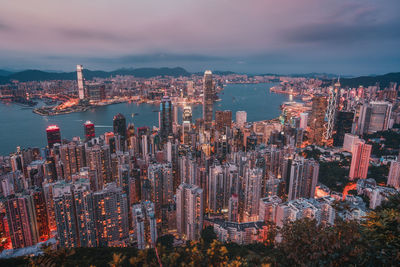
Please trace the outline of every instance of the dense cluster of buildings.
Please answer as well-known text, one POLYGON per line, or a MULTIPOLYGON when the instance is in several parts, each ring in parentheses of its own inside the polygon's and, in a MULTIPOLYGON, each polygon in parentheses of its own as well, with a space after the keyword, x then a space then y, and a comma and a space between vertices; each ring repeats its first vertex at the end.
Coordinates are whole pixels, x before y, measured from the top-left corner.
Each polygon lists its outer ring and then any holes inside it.
MULTIPOLYGON (((352 153, 349 176, 350 180, 359 179, 357 190, 372 197, 370 208, 374 208, 395 189, 366 184, 372 146, 362 139, 363 134, 390 129, 399 119, 399 113, 393 109, 397 99, 391 94, 382 96, 379 90, 341 89, 339 82, 333 87, 315 91, 309 108, 300 108, 293 104, 288 104, 279 120, 248 122, 246 111, 238 111, 234 121, 232 111, 214 111, 216 84, 211 71, 206 71, 203 78, 202 91, 203 117, 193 122, 191 106, 184 106, 182 113, 182 122, 178 121, 178 109, 166 91, 160 98, 159 127, 136 127, 121 114, 114 115, 112 131, 96 137, 94 124, 89 121, 83 124, 83 139, 76 137, 71 140, 63 140, 60 127, 50 125, 46 131, 48 144, 47 148, 19 150, 8 158, 9 172, 2 174, 0 179, 2 202, 0 209, 0 235, 10 240, 13 248, 28 247, 55 235, 59 247, 135 246, 141 249, 154 246, 159 235, 170 234, 181 240, 198 240, 204 226, 211 225, 220 240, 244 244, 266 240, 271 223, 281 227, 287 222, 310 217, 325 225, 335 224, 335 218, 360 219, 364 213, 359 197, 349 196, 347 200, 356 207, 351 211, 336 211, 333 204, 338 200, 331 196, 316 198, 320 167, 319 161, 303 156, 304 147, 308 145, 333 146, 352 153)), ((82 67, 78 65, 78 98, 101 97, 101 89, 90 89, 93 85, 83 84, 82 67)), ((398 159, 391 163, 388 185, 400 188, 400 164, 398 159)), ((196 91, 194 82, 186 81, 188 95, 196 91)))

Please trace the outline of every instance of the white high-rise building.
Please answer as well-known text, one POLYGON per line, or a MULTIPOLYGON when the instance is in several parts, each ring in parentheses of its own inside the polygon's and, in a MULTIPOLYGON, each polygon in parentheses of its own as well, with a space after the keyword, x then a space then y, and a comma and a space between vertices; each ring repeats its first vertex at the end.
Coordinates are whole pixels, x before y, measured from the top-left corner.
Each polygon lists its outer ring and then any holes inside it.
POLYGON ((143 249, 147 247, 154 247, 157 239, 157 229, 156 220, 154 212, 154 203, 150 201, 145 201, 138 204, 132 206, 132 218, 133 230, 136 238, 137 244, 138 249, 143 249))
POLYGON ((247 121, 247 112, 245 111, 237 111, 236 114, 236 124, 240 127, 245 125, 247 121))
POLYGON ((244 221, 253 221, 258 219, 259 204, 259 200, 261 195, 261 185, 263 176, 263 172, 261 168, 247 168, 244 175, 245 184, 244 193, 244 221))
POLYGON ((177 230, 180 235, 187 240, 196 240, 200 237, 200 233, 203 226, 203 190, 195 185, 190 185, 183 182, 178 188, 176 192, 176 210, 177 226, 177 230))
POLYGON ((77 65, 77 75, 78 91, 78 95, 80 100, 81 100, 85 98, 84 85, 83 70, 83 66, 81 65, 77 65))
POLYGON ((344 137, 343 150, 347 151, 352 153, 353 146, 363 141, 356 135, 350 134, 351 133, 346 133, 344 137))

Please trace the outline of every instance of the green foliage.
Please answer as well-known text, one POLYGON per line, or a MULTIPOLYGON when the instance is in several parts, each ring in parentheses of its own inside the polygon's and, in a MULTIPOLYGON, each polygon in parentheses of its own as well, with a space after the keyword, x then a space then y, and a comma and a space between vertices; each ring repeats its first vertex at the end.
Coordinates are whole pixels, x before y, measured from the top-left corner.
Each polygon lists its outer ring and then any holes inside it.
MULTIPOLYGON (((397 266, 400 261, 400 195, 392 197, 374 212, 369 213, 364 222, 337 220, 334 226, 326 225, 318 225, 315 220, 303 219, 288 223, 281 229, 271 228, 269 240, 263 244, 259 243, 242 245, 217 241, 212 227, 205 228, 202 232, 202 238, 198 241, 189 241, 185 245, 176 247, 170 246, 172 238, 168 236, 160 237, 157 244, 157 252, 163 266, 397 266), (281 242, 275 242, 276 233, 281 242)), ((63 249, 55 251, 45 247, 43 256, 0 260, 0 265, 9 266, 120 266, 160 266, 155 248, 137 251, 133 248, 79 248, 68 250, 63 249)))
POLYGON ((390 166, 388 165, 383 165, 379 166, 370 166, 368 170, 368 174, 367 177, 369 178, 373 178, 378 184, 382 183, 386 184, 388 175, 389 173, 390 166))
POLYGON ((347 176, 349 171, 347 167, 347 161, 334 161, 332 162, 320 162, 319 178, 318 181, 323 184, 329 187, 332 191, 342 192, 344 188, 348 182, 347 176))
POLYGON ((216 238, 217 240, 217 235, 216 235, 212 226, 207 226, 201 231, 201 235, 202 241, 203 239, 206 244, 211 244, 216 238))
POLYGON ((160 236, 157 240, 157 244, 161 244, 160 245, 165 247, 166 248, 172 248, 173 246, 174 240, 174 236, 170 234, 168 234, 166 235, 160 236))

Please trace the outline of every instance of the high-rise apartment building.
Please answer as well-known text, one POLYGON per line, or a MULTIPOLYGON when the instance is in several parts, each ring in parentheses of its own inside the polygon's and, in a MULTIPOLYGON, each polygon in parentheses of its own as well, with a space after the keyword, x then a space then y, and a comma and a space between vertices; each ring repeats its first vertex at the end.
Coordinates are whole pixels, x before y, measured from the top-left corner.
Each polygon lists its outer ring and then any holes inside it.
POLYGON ((176 213, 177 227, 178 233, 187 240, 196 240, 200 237, 200 233, 203 226, 203 190, 197 186, 183 183, 178 187, 176 194, 176 203, 177 209, 176 213))
POLYGON ((315 189, 318 181, 319 169, 319 164, 315 160, 309 159, 305 159, 301 157, 300 158, 294 159, 291 164, 290 177, 288 196, 288 200, 294 200, 298 198, 313 198, 315 194, 315 189))
POLYGON ((375 102, 365 103, 360 107, 360 114, 358 120, 357 133, 361 135, 366 133, 370 134, 379 131, 384 131, 388 129, 391 115, 392 108, 392 104, 388 102, 379 101, 375 102))
POLYGON ((365 179, 367 178, 370 156, 372 148, 372 145, 367 144, 366 145, 364 140, 361 141, 361 142, 354 145, 352 151, 352 158, 350 170, 349 177, 352 180, 358 178, 365 179))
POLYGON ((246 168, 244 176, 244 217, 243 215, 245 221, 254 221, 258 218, 259 206, 259 202, 261 195, 261 188, 263 176, 263 172, 261 168, 246 168))
POLYGON ((9 233, 12 243, 13 249, 26 247, 35 245, 39 240, 39 234, 37 225, 37 221, 35 209, 34 201, 31 195, 18 195, 20 196, 10 197, 4 201, 4 205, 6 210, 9 233))
POLYGON ((114 246, 123 245, 128 237, 129 233, 128 216, 127 197, 128 196, 122 193, 122 189, 117 187, 115 183, 109 183, 103 190, 93 193, 94 208, 95 216, 95 221, 98 242, 98 246, 102 247, 107 246, 114 246))
POLYGON ((140 203, 132 206, 132 220, 134 236, 136 237, 136 240, 138 249, 142 249, 154 247, 156 243, 157 237, 157 223, 154 210, 154 204, 150 201, 144 201, 140 203))

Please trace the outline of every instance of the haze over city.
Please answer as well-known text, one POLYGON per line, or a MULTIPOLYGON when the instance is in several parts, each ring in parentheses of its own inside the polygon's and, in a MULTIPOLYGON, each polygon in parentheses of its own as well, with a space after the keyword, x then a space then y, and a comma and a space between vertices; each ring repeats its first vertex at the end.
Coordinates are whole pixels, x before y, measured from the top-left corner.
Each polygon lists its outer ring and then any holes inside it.
POLYGON ((20 1, 4 0, 0 9, 0 68, 11 70, 36 69, 60 71, 72 71, 78 61, 92 69, 111 70, 124 67, 140 67, 181 66, 192 72, 203 71, 211 66, 215 69, 251 73, 295 73, 322 72, 346 75, 357 75, 380 74, 397 71, 400 66, 400 21, 398 13, 400 2, 396 0, 381 2, 366 0, 348 0, 326 1, 315 0, 293 1, 263 1, 259 0, 245 1, 234 0, 176 1, 123 1, 76 1, 20 1))

